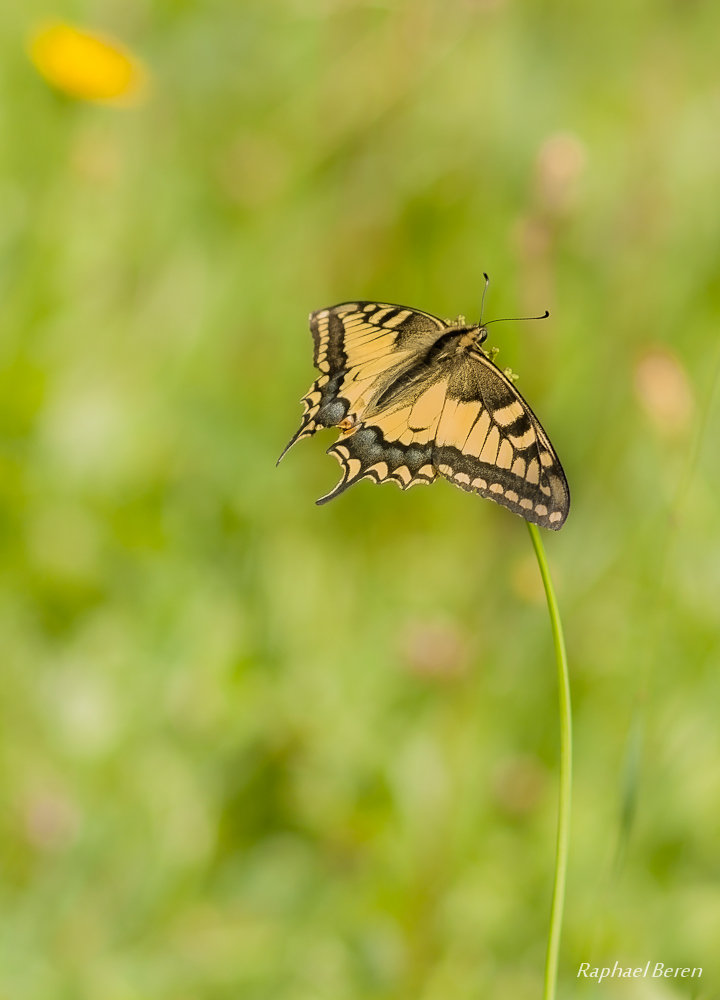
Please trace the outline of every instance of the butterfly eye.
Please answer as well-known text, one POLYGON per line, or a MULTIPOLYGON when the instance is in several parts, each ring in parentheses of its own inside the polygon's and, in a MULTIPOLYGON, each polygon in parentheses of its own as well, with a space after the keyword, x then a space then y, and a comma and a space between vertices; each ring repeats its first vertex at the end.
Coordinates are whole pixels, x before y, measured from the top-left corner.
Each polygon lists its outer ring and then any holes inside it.
POLYGON ((480 344, 484 343, 487 338, 488 334, 486 327, 480 327, 478 331, 478 343, 480 344))

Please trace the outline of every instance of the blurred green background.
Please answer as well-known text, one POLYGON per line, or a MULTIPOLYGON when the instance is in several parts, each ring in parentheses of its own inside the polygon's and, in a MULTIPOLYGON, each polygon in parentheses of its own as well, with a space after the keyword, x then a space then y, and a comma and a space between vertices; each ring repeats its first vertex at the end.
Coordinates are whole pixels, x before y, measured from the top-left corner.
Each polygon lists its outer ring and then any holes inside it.
POLYGON ((299 399, 314 378, 307 312, 354 296, 401 302, 445 316, 478 317, 483 269, 492 274, 485 318, 552 311, 546 323, 495 325, 491 338, 545 425, 565 465, 574 500, 561 534, 545 534, 567 631, 576 724, 575 808, 559 996, 710 1000, 720 992, 720 550, 717 376, 720 303, 720 9, 708 0, 386 0, 27 0, 0 9, 0 663, 0 850, 0 997, 4 1000, 529 1000, 540 996, 554 857, 558 740, 555 676, 548 621, 526 530, 520 518, 442 483, 406 493, 364 482, 325 508, 313 504, 340 476, 323 434, 274 462, 300 421, 299 399), (40 79, 24 52, 29 30, 48 15, 115 35, 146 62, 154 84, 144 105, 123 109, 71 102, 40 79), (702 980, 582 981, 578 963, 611 964, 703 967, 702 980))

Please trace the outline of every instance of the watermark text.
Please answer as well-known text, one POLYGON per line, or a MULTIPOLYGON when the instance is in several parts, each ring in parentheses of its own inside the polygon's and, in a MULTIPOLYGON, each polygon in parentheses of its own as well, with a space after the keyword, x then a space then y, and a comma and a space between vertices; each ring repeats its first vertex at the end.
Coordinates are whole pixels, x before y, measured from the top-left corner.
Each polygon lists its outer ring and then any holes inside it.
POLYGON ((595 978, 599 982, 606 978, 645 978, 649 976, 653 978, 701 978, 703 970, 699 967, 666 967, 662 962, 655 963, 651 970, 652 963, 648 962, 644 968, 624 968, 616 961, 613 969, 595 967, 591 969, 590 963, 581 963, 576 977, 595 978))

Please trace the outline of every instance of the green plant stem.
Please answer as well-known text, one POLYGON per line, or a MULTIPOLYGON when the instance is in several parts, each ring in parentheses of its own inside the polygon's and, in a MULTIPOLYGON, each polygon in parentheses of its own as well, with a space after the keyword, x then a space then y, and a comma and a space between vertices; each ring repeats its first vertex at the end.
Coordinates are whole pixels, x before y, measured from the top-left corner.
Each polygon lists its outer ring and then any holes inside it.
POLYGON ((572 773, 572 724, 570 691, 567 659, 559 610, 540 533, 535 525, 526 521, 537 559, 545 590, 553 637, 557 667, 560 721, 560 773, 556 863, 546 961, 543 1000, 555 1000, 559 949, 562 925, 570 830, 572 773))

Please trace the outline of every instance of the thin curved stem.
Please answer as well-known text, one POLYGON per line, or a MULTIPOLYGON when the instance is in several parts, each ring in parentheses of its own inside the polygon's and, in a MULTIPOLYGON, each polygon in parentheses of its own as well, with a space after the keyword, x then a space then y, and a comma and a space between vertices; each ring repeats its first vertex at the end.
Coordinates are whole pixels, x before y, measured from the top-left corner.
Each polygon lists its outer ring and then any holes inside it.
POLYGON ((537 559, 545 590, 551 623, 557 667, 560 723, 560 773, 556 864, 546 961, 543 1000, 555 1000, 559 949, 563 914, 570 831, 572 774, 572 724, 570 691, 566 652, 559 609, 542 541, 537 526, 526 521, 537 559))

